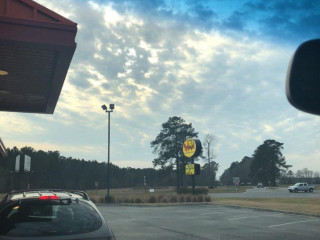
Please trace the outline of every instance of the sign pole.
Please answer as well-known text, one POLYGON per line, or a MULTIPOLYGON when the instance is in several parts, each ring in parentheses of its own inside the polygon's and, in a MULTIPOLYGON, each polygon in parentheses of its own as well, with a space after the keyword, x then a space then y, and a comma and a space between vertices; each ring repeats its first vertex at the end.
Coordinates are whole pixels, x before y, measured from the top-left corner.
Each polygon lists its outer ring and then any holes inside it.
MULTIPOLYGON (((192 175, 192 193, 194 196, 195 192, 195 175, 192 175)), ((194 164, 194 157, 191 158, 191 163, 194 164)))
POLYGON ((186 175, 191 175, 192 179, 192 194, 195 194, 195 176, 193 175, 197 175, 200 174, 200 165, 198 164, 194 164, 194 158, 200 155, 201 153, 202 148, 200 140, 196 139, 189 138, 185 140, 185 141, 182 148, 184 156, 190 159, 191 160, 191 164, 187 164, 185 167, 186 175))

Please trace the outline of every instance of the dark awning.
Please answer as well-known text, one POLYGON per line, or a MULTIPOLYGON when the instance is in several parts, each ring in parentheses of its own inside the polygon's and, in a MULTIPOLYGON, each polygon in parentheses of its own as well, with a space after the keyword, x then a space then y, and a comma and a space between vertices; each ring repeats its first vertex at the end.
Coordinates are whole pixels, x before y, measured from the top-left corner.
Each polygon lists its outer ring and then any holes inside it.
POLYGON ((0 71, 0 103, 0 111, 28 112, 37 113, 45 113, 52 114, 55 108, 71 61, 76 47, 75 38, 77 31, 77 24, 63 17, 31 0, 0 0, 0 71))
POLYGON ((0 158, 2 156, 3 157, 7 156, 7 151, 3 142, 1 138, 0 139, 0 158))

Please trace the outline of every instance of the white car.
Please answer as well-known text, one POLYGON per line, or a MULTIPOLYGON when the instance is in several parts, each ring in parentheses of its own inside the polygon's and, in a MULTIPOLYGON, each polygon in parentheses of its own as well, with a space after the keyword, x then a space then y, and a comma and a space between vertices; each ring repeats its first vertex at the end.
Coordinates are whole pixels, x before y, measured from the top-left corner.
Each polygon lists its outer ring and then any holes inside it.
POLYGON ((291 186, 288 187, 289 192, 294 192, 296 193, 300 191, 309 192, 307 191, 312 192, 315 190, 315 186, 308 185, 308 183, 296 183, 295 185, 291 186))
POLYGON ((260 181, 257 186, 257 188, 263 188, 264 187, 262 183, 260 181))

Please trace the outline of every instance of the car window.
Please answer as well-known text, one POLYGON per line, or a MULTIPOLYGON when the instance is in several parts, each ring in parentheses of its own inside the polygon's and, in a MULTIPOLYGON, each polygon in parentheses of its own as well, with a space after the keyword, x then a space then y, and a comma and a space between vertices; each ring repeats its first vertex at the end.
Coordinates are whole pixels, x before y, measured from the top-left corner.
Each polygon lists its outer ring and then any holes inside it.
POLYGON ((34 200, 30 201, 23 201, 20 206, 19 203, 11 204, 0 213, 0 236, 20 237, 22 236, 27 237, 53 236, 78 234, 90 232, 97 230, 102 224, 101 219, 97 212, 89 205, 85 203, 68 200, 64 201, 46 201, 34 200))
POLYGON ((302 184, 299 185, 300 187, 304 185, 302 184))

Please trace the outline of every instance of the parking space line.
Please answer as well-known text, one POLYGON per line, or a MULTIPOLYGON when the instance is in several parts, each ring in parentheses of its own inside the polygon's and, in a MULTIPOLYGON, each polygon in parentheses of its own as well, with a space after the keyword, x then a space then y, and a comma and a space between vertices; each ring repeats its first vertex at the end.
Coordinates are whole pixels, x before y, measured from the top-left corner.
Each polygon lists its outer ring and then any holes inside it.
POLYGON ((320 221, 320 219, 309 219, 311 220, 307 220, 301 221, 291 222, 280 224, 268 226, 270 228, 282 226, 294 224, 301 223, 309 222, 320 221))
POLYGON ((265 217, 274 216, 283 215, 283 213, 279 213, 279 214, 262 215, 249 216, 245 217, 241 217, 229 219, 227 220, 231 221, 245 219, 252 218, 265 217))
POLYGON ((207 213, 203 213, 199 215, 201 216, 210 215, 218 214, 225 213, 227 212, 211 212, 207 213))
POLYGON ((209 215, 213 215, 217 213, 224 213, 229 214, 227 213, 232 213, 236 212, 239 213, 239 211, 237 210, 227 210, 223 211, 217 211, 207 212, 199 214, 200 216, 209 215))

